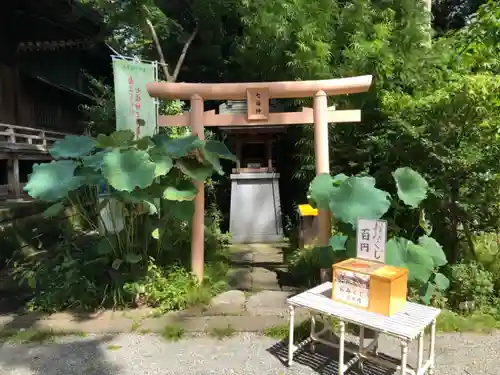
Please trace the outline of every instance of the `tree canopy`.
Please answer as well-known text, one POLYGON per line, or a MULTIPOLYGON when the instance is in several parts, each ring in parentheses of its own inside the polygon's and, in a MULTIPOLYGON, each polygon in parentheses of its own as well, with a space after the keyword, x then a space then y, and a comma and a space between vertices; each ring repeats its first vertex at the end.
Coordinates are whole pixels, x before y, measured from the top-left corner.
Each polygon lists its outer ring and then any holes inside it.
MULTIPOLYGON (((316 79, 370 74, 374 75, 374 85, 368 93, 332 98, 331 103, 342 109, 362 108, 362 123, 331 126, 330 132, 331 173, 369 173, 377 176, 377 181, 390 181, 390 171, 406 164, 425 176, 433 190, 427 208, 440 239, 455 260, 471 232, 497 229, 499 221, 499 155, 499 103, 500 7, 497 1, 470 0, 465 2, 442 0, 433 4, 433 33, 423 1, 401 0, 320 0, 313 2, 301 0, 270 1, 224 0, 83 0, 102 12, 109 28, 109 44, 121 53, 153 59, 159 58, 148 21, 154 26, 167 62, 173 70, 188 40, 195 34, 178 74, 181 81, 210 82, 316 79)), ((293 201, 303 200, 314 171, 311 127, 292 128, 284 142, 293 146, 295 193, 293 201)), ((286 103, 292 107, 303 104, 302 99, 286 103)))

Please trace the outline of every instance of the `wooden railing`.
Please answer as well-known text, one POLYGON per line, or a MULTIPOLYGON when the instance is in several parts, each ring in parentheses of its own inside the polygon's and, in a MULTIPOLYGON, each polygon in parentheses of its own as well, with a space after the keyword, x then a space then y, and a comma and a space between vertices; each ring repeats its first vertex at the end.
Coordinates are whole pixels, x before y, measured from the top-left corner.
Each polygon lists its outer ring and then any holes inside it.
POLYGON ((23 194, 23 187, 26 181, 20 181, 19 161, 24 159, 36 161, 51 159, 48 151, 54 142, 63 138, 70 134, 56 131, 0 123, 0 157, 8 160, 7 165, 7 171, 0 171, 0 173, 7 173, 8 185, 0 185, 0 199, 8 197, 15 198, 20 198, 23 194))
POLYGON ((0 123, 0 143, 8 143, 20 146, 34 147, 44 149, 51 146, 54 142, 65 137, 65 136, 70 134, 51 130, 39 129, 16 125, 4 124, 0 123))

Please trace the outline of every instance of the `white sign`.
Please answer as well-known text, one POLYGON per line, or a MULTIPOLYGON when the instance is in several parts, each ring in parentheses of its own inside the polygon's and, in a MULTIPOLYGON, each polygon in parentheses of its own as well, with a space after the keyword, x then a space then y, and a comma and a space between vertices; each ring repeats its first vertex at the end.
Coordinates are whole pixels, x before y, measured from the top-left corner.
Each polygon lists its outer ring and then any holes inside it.
POLYGON ((334 282, 334 299, 362 307, 367 308, 369 303, 369 288, 370 276, 345 270, 336 270, 334 282))
POLYGON ((387 238, 387 221, 381 220, 358 219, 357 224, 357 257, 368 260, 376 261, 384 263, 385 261, 385 249, 387 238))

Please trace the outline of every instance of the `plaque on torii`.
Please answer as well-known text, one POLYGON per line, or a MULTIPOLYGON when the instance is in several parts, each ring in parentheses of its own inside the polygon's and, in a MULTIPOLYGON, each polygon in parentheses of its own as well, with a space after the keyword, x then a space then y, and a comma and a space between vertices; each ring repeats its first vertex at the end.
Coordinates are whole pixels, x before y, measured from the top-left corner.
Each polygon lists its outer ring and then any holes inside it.
POLYGON ((269 91, 267 87, 260 88, 250 88, 246 90, 247 98, 247 118, 249 121, 268 120, 269 116, 269 102, 270 98, 269 91))

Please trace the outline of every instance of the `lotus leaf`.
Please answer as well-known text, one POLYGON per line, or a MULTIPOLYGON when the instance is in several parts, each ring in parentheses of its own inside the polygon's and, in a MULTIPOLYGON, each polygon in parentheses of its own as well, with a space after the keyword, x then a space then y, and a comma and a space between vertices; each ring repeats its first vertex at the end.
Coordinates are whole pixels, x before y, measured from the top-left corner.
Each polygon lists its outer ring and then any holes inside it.
POLYGON ((408 167, 399 168, 392 173, 392 175, 396 183, 398 197, 407 205, 416 209, 423 199, 425 199, 427 195, 428 183, 419 173, 408 167))
POLYGON ((50 150, 50 154, 56 159, 69 158, 79 158, 84 156, 92 152, 97 145, 97 143, 94 139, 84 136, 68 135, 63 139, 56 141, 53 145, 50 150))
POLYGON ((213 167, 210 165, 203 164, 194 159, 181 159, 177 161, 176 166, 187 176, 194 180, 199 181, 204 181, 213 174, 213 167))
POLYGON ((319 209, 329 209, 330 199, 336 187, 334 187, 332 178, 328 173, 324 173, 316 176, 313 180, 310 185, 309 192, 310 197, 316 204, 319 209))
POLYGON ((155 177, 155 171, 156 167, 154 163, 150 161, 149 154, 145 151, 130 149, 122 152, 120 149, 114 149, 106 154, 103 159, 103 166, 102 171, 111 186, 120 191, 125 191, 132 192, 136 187, 145 188, 151 185, 155 177))
POLYGON ((132 130, 120 130, 114 132, 108 136, 101 134, 97 137, 97 141, 98 147, 103 148, 107 148, 127 146, 133 144, 135 136, 132 130))
POLYGON ((177 159, 187 155, 190 151, 201 148, 204 144, 203 140, 202 140, 197 136, 192 135, 184 137, 176 138, 170 138, 167 134, 162 133, 155 135, 152 139, 156 146, 152 150, 153 153, 159 153, 171 156, 172 158, 177 159))
POLYGON ((68 193, 80 187, 84 183, 84 178, 79 176, 75 176, 74 173, 78 165, 74 160, 58 160, 48 163, 38 164, 34 164, 32 173, 29 177, 29 180, 24 189, 31 197, 42 201, 53 202, 66 197, 68 193))
POLYGON ((387 192, 380 190, 375 187, 375 180, 371 177, 349 177, 342 182, 338 187, 333 187, 330 196, 330 210, 336 217, 346 223, 350 223, 354 227, 356 227, 358 218, 371 219, 378 219, 387 212, 390 206, 390 196, 387 192))
POLYGON ((333 250, 338 251, 346 250, 346 247, 345 247, 348 236, 339 235, 335 235, 330 238, 329 243, 330 246, 333 250))

